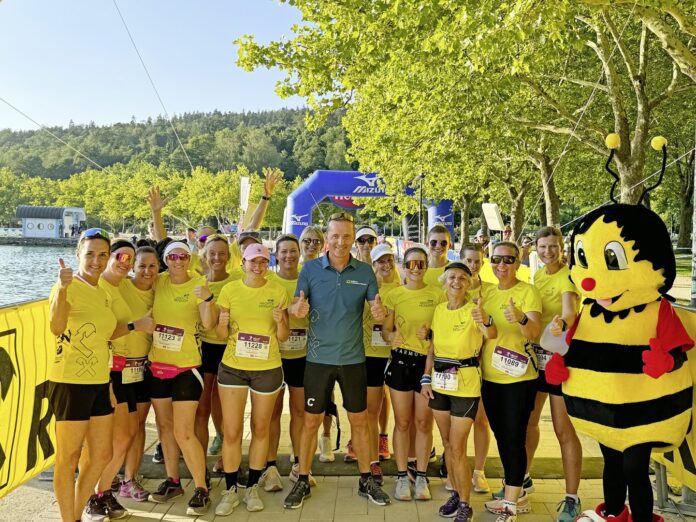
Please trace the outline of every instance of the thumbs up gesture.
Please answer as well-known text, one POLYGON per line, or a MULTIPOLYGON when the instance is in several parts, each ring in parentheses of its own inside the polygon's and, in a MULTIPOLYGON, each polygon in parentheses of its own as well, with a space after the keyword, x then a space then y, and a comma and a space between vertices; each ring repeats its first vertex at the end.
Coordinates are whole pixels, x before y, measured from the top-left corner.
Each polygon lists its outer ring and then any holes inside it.
POLYGON ((229 324, 230 316, 229 309, 226 309, 222 307, 220 307, 220 311, 218 320, 218 324, 222 327, 227 327, 229 324))
POLYGON ((208 285, 208 281, 206 280, 204 285, 199 285, 194 288, 194 295, 199 299, 205 301, 213 295, 208 285))
POLYGON ((398 325, 395 325, 395 330, 392 337, 391 344, 392 346, 399 347, 403 345, 405 341, 405 340, 398 325))
POLYGON ((481 325, 489 322, 489 316, 483 308, 483 298, 481 295, 476 301, 476 305, 471 313, 473 319, 476 324, 481 325))
POLYGON ((283 321, 285 316, 283 312, 282 306, 280 303, 275 307, 273 309, 273 318, 276 323, 279 323, 283 321))
POLYGON ((370 306, 372 316, 375 321, 383 321, 386 315, 386 311, 381 301, 381 297, 378 293, 370 306))
POLYGON ((563 322, 559 316, 555 315, 550 324, 549 329, 550 333, 555 336, 561 336, 563 332, 563 322))
POLYGON ((420 341, 426 340, 430 331, 430 328, 428 324, 423 324, 423 325, 416 333, 416 335, 417 339, 422 340, 420 341))
POLYGON ((59 257, 59 268, 58 282, 60 286, 60 289, 64 289, 68 287, 72 283, 73 277, 73 272, 72 268, 66 266, 63 259, 59 257))
POLYGON ((306 299, 303 291, 300 291, 300 294, 296 302, 290 307, 290 311, 294 316, 298 318, 302 318, 306 317, 309 312, 310 307, 309 303, 306 299))
POLYGON ((507 306, 504 311, 504 315, 508 323, 514 323, 518 322, 523 319, 523 312, 518 308, 516 306, 513 299, 511 297, 507 306))
POLYGON ((149 309, 145 316, 135 321, 134 320, 135 329, 136 331, 145 332, 151 334, 155 331, 156 323, 152 316, 152 309, 149 309))

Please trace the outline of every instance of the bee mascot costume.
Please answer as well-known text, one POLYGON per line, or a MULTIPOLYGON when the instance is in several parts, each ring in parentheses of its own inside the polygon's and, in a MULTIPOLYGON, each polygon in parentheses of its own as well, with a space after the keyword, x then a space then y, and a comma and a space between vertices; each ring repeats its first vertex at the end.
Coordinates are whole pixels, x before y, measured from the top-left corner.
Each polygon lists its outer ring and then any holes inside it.
POLYGON ((546 379, 553 384, 561 384, 567 409, 575 428, 598 441, 604 458, 603 486, 604 503, 581 515, 581 519, 599 521, 611 518, 615 522, 656 522, 664 519, 653 513, 653 494, 649 476, 650 455, 652 451, 664 452, 679 446, 689 429, 693 399, 692 380, 685 352, 694 345, 667 294, 675 279, 676 265, 669 233, 659 216, 641 204, 643 197, 660 184, 665 171, 667 151, 665 138, 655 137, 651 143, 654 149, 664 152, 659 182, 644 190, 638 205, 620 204, 613 197, 619 178, 609 167, 615 151, 620 146, 618 134, 606 137, 611 153, 605 167, 615 179, 611 192, 612 204, 594 210, 583 217, 575 227, 571 237, 570 278, 583 292, 583 307, 566 337, 569 347, 565 357, 556 352, 546 366, 546 379), (630 511, 625 505, 628 491, 630 511))

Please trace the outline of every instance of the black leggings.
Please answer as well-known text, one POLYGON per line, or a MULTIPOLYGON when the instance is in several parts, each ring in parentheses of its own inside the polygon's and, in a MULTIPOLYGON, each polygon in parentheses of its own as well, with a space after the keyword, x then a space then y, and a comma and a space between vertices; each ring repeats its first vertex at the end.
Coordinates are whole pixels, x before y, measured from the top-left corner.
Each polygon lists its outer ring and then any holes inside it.
POLYGON ((651 445, 643 444, 630 447, 622 452, 612 449, 600 444, 600 448, 604 458, 603 485, 606 515, 618 516, 624 509, 627 488, 629 503, 634 522, 651 522, 653 509, 653 493, 649 476, 649 466, 651 450, 651 445))
POLYGON ((526 449, 526 435, 529 418, 533 409, 537 388, 536 381, 532 380, 506 384, 498 384, 483 380, 481 395, 490 425, 496 439, 497 444, 504 471, 506 485, 522 487, 527 464, 526 449))

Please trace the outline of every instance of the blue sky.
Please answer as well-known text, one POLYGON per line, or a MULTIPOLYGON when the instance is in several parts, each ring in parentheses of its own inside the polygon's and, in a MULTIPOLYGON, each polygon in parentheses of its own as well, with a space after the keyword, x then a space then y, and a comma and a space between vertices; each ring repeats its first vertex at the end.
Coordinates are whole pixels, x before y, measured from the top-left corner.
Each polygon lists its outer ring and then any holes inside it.
MULTIPOLYGON (((76 123, 94 122, 100 124, 131 120, 132 115, 140 120, 163 113, 114 6, 113 0, 5 0, 0 2, 0 96, 44 125, 67 125, 71 119, 76 123)), ((274 92, 275 82, 283 76, 277 71, 258 70, 248 74, 235 65, 237 49, 231 41, 243 34, 254 34, 261 43, 291 36, 291 25, 300 21, 299 12, 293 7, 270 0, 116 0, 170 114, 199 111, 249 111, 303 106, 300 98, 282 100, 274 92)), ((0 102, 0 128, 35 129, 35 125, 0 102)))

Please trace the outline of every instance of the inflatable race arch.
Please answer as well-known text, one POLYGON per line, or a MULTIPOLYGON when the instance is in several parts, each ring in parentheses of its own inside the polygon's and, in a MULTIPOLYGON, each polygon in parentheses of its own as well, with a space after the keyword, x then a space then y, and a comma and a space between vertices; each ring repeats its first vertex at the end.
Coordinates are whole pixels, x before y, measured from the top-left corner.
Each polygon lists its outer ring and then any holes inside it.
MULTIPOLYGON (((284 233, 291 233, 299 237, 306 226, 312 225, 312 211, 324 198, 361 197, 386 197, 383 180, 375 173, 364 173, 353 171, 341 171, 317 170, 299 187, 288 196, 284 219, 283 229, 284 233)), ((438 223, 446 226, 454 238, 454 224, 451 200, 444 200, 439 203, 428 207, 428 230, 438 223)), ((339 203, 334 198, 334 203, 339 203)))

